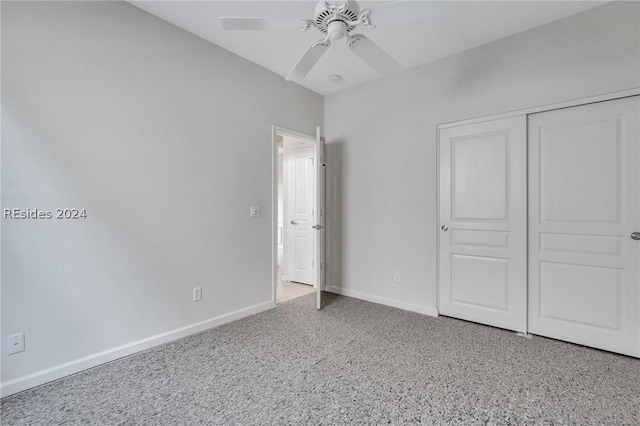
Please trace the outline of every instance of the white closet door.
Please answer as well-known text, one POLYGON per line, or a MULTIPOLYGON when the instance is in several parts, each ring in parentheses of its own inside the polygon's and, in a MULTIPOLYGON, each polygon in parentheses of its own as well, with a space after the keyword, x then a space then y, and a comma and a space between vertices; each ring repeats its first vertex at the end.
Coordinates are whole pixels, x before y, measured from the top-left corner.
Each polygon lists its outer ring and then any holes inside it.
POLYGON ((640 231, 639 116, 639 96, 535 114, 529 116, 529 308, 529 329, 532 333, 640 357, 640 274, 640 242, 631 238, 631 233, 640 231))
POLYGON ((439 310, 441 314, 521 332, 526 330, 526 118, 522 116, 442 129, 439 134, 440 211, 439 250, 439 310))

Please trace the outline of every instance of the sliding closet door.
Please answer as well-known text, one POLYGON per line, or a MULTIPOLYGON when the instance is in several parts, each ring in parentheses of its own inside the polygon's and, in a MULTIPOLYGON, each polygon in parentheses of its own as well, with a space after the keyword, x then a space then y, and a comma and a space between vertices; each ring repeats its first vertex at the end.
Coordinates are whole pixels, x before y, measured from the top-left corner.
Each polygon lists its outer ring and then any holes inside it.
POLYGON ((441 314, 517 331, 526 332, 526 118, 522 116, 442 129, 439 132, 439 219, 439 310, 441 314))
POLYGON ((532 333, 640 357, 639 313, 640 309, 640 241, 632 239, 632 233, 640 231, 640 199, 639 97, 633 97, 529 115, 529 274, 529 329, 532 333))

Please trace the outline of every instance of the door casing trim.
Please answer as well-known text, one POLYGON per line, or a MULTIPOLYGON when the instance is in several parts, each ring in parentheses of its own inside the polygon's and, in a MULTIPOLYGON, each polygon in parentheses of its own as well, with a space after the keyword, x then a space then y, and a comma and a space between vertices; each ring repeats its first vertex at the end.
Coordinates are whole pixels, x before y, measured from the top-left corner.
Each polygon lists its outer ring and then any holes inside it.
POLYGON ((557 103, 549 104, 503 113, 444 123, 438 124, 436 130, 470 124, 499 119, 522 115, 527 115, 542 112, 599 102, 640 95, 640 87, 626 90, 588 97, 557 103))

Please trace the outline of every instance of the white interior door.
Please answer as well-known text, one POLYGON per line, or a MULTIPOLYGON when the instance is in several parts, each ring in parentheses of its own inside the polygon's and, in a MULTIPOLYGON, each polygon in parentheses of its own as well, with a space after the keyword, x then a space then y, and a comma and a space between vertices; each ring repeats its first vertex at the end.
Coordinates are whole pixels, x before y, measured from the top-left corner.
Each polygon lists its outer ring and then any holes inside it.
POLYGON ((526 164, 526 118, 521 116, 442 129, 439 133, 439 269, 439 310, 441 314, 521 332, 526 332, 526 164))
POLYGON ((316 269, 316 296, 317 309, 321 309, 322 305, 322 291, 324 287, 325 265, 325 191, 326 149, 325 139, 321 135, 321 128, 317 127, 316 137, 315 156, 317 160, 316 177, 316 206, 318 213, 316 223, 313 228, 316 230, 316 264, 319 266, 316 269))
POLYGON ((529 239, 530 264, 529 269, 529 328, 532 333, 640 357, 640 242, 631 238, 632 232, 640 232, 640 199, 639 96, 535 114, 529 117, 530 218, 529 239))
POLYGON ((286 228, 284 250, 285 271, 286 275, 282 279, 316 286, 317 281, 316 270, 316 236, 313 228, 315 224, 315 205, 316 199, 315 182, 316 178, 315 157, 315 148, 312 144, 285 137, 283 144, 283 155, 285 171, 284 184, 285 197, 284 206, 285 211, 284 224, 286 228))

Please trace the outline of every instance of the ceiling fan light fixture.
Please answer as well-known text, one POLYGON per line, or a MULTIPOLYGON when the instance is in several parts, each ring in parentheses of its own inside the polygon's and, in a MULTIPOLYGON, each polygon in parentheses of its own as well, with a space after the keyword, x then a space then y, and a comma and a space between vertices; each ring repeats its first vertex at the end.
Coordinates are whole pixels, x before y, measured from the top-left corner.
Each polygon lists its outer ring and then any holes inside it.
POLYGON ((328 24, 327 29, 327 33, 329 37, 333 40, 338 40, 344 38, 347 34, 347 25, 342 21, 338 20, 334 20, 328 24))

